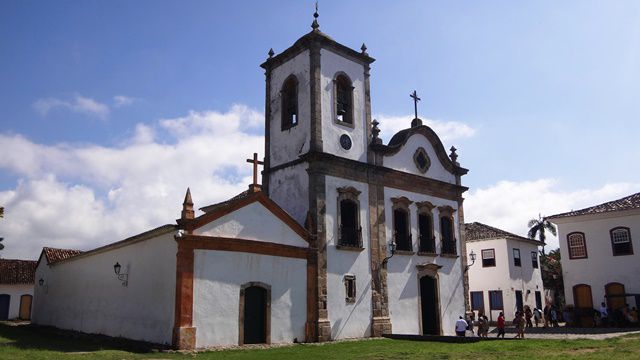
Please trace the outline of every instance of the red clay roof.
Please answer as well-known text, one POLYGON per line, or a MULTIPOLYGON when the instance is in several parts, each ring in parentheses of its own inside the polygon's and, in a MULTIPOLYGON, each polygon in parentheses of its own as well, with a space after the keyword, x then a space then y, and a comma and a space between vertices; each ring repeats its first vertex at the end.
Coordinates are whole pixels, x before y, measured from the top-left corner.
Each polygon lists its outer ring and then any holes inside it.
POLYGON ((82 253, 83 252, 79 250, 67 249, 61 249, 45 247, 44 246, 43 251, 49 264, 55 263, 64 260, 82 253))
POLYGON ((548 219, 552 219, 583 215, 604 213, 618 211, 637 209, 640 209, 640 192, 626 197, 590 207, 579 210, 572 211, 549 216, 548 219))
POLYGON ((34 284, 35 272, 37 261, 28 260, 0 259, 0 284, 34 284))
POLYGON ((488 225, 477 222, 471 223, 465 223, 465 231, 466 241, 473 241, 489 239, 502 238, 513 238, 530 242, 534 242, 538 243, 539 241, 520 236, 488 225))

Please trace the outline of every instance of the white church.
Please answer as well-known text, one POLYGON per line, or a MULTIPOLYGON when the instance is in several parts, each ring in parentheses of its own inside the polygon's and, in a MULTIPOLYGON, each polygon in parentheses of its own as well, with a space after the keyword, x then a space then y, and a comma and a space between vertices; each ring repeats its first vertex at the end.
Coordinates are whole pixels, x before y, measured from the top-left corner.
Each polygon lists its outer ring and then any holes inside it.
POLYGON ((386 144, 378 137, 378 123, 371 118, 370 66, 374 59, 367 54, 364 44, 360 52, 342 45, 321 32, 316 18, 310 31, 277 56, 272 49, 262 66, 266 73, 265 156, 262 163, 254 156, 254 182, 248 190, 225 202, 202 207, 203 214, 196 216, 190 190, 186 196, 180 218, 175 222, 84 253, 57 251, 69 255, 52 259, 53 248, 43 252, 37 266, 32 319, 37 324, 165 344, 181 349, 260 343, 322 342, 339 339, 373 337, 385 334, 419 334, 453 335, 455 322, 468 306, 468 288, 464 234, 463 193, 468 189, 460 184, 467 170, 459 165, 454 147, 448 155, 437 134, 417 117, 386 144), (262 185, 256 182, 258 164, 263 164, 262 185))

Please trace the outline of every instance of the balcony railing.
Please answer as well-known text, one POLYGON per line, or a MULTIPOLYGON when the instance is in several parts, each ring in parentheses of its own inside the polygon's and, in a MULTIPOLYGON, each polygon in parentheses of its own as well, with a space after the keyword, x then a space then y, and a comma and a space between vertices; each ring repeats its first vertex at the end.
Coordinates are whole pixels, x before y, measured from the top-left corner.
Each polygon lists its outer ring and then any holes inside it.
POLYGON ((339 230, 339 238, 338 244, 341 246, 347 247, 362 248, 362 228, 360 227, 357 228, 353 227, 347 227, 340 225, 339 230))

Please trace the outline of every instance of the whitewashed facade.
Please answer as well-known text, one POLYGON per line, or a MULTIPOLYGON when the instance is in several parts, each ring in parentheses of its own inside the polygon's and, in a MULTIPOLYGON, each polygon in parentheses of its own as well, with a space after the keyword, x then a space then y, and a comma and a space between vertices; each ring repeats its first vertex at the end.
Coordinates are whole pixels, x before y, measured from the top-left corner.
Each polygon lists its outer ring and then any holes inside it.
POLYGON ((640 271, 640 258, 637 241, 640 237, 640 192, 624 198, 593 206, 588 208, 550 216, 548 220, 557 225, 561 256, 566 304, 574 305, 579 308, 599 308, 604 301, 610 309, 615 310, 627 304, 632 307, 639 307, 640 281, 637 275, 640 271))
POLYGON ((521 310, 526 306, 542 309, 546 306, 539 258, 540 242, 510 233, 478 222, 465 224, 467 251, 476 253, 476 261, 468 270, 471 307, 476 316, 481 313, 489 317, 491 321, 496 321, 500 311, 503 311, 507 319, 511 320, 517 310, 521 310))

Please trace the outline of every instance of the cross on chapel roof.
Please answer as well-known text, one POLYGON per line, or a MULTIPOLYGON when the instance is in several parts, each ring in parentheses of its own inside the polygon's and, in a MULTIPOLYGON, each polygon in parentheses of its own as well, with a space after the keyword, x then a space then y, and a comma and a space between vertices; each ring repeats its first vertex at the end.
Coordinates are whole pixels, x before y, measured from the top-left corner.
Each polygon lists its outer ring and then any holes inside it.
POLYGON ((252 159, 247 159, 246 161, 253 164, 253 182, 249 187, 251 191, 251 192, 255 192, 260 191, 260 185, 257 184, 258 165, 264 165, 264 162, 258 160, 258 154, 254 153, 252 159))

